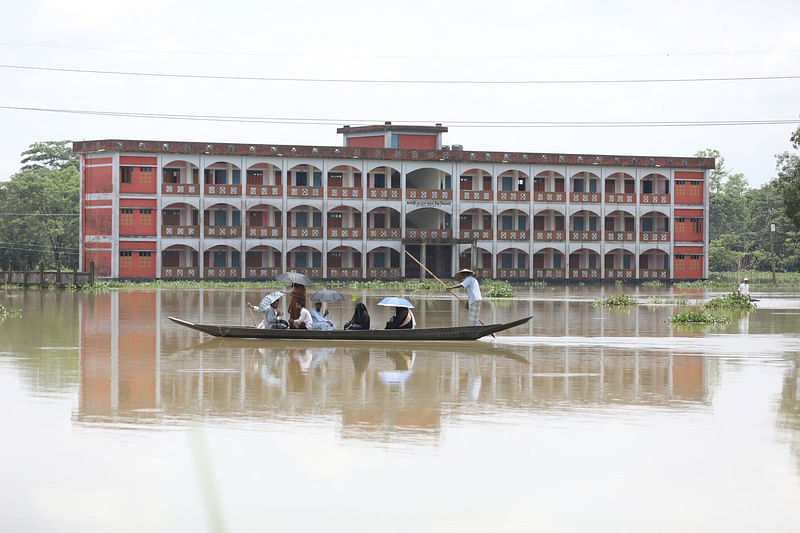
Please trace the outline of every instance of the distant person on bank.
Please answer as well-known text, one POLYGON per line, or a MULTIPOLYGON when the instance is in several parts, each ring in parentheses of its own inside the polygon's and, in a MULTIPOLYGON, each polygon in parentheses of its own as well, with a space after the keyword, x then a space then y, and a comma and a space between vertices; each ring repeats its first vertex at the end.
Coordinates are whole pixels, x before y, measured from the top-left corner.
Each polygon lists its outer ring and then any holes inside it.
POLYGON ((479 316, 482 298, 478 281, 474 276, 475 273, 471 270, 465 268, 456 273, 455 278, 460 282, 447 288, 451 290, 463 287, 466 291, 468 301, 464 306, 469 310, 468 317, 468 321, 469 325, 478 325, 479 321, 479 316))

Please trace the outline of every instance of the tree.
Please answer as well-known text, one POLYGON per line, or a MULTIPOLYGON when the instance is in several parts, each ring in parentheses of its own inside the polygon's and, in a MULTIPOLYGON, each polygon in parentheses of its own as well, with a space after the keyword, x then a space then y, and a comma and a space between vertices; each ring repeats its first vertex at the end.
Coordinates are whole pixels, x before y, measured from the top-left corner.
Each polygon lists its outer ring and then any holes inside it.
POLYGON ((70 145, 72 141, 46 141, 31 144, 27 150, 23 152, 21 162, 22 164, 21 171, 39 169, 62 170, 73 166, 75 170, 79 170, 80 160, 77 154, 73 153, 70 145))
POLYGON ((3 267, 9 263, 16 268, 22 267, 25 263, 34 268, 40 261, 51 267, 56 265, 71 266, 77 257, 79 238, 79 173, 76 157, 64 153, 65 142, 34 143, 23 155, 23 168, 11 177, 10 181, 0 183, 0 262, 3 267))
MULTIPOLYGON (((786 152, 777 155, 778 183, 783 195, 783 201, 785 210, 788 217, 796 229, 800 230, 800 157, 796 154, 786 152)), ((791 136, 792 147, 796 150, 800 149, 800 127, 791 136)))

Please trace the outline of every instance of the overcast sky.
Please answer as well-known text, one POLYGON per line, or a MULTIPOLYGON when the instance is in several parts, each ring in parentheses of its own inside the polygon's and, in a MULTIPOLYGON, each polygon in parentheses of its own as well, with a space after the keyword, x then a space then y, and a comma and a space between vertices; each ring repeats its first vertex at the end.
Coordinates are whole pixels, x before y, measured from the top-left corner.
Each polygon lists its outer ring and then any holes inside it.
POLYGON ((776 125, 608 128, 515 128, 496 124, 513 121, 534 122, 797 120, 800 115, 800 79, 695 82, 530 84, 400 83, 417 80, 464 81, 631 80, 800 76, 800 9, 796 1, 736 2, 537 2, 509 1, 300 2, 152 0, 113 3, 106 0, 0 0, 0 106, 89 111, 279 118, 331 124, 292 124, 221 122, 92 115, 0 109, 0 179, 7 179, 19 166, 19 154, 32 142, 45 140, 134 139, 325 145, 341 145, 336 125, 376 122, 443 124, 450 127, 442 142, 482 150, 631 155, 689 156, 706 147, 720 150, 729 169, 743 172, 753 187, 775 177, 775 154, 790 149, 789 137, 799 123, 776 125), (130 76, 19 69, 8 66, 208 76, 377 80, 398 80, 393 83, 342 83, 130 76), (469 121, 496 123, 469 127, 456 124, 469 121))

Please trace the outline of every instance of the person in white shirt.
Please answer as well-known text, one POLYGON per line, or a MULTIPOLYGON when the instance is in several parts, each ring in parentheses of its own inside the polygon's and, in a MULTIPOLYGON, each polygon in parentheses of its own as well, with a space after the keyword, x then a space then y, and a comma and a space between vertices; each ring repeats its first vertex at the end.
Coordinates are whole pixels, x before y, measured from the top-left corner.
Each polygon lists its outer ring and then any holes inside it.
POLYGON ((738 287, 737 292, 740 296, 744 296, 749 300, 751 299, 750 295, 749 282, 748 278, 744 278, 742 282, 738 287))
POLYGON ((296 304, 300 309, 299 317, 291 322, 291 327, 297 329, 312 329, 313 323, 310 313, 306 308, 304 300, 296 300, 296 304))
POLYGON ((451 290, 462 286, 466 290, 468 301, 464 306, 469 310, 468 317, 468 321, 469 325, 477 325, 480 321, 479 316, 482 298, 478 281, 474 276, 475 273, 472 270, 464 268, 455 274, 456 279, 461 282, 447 288, 451 290))

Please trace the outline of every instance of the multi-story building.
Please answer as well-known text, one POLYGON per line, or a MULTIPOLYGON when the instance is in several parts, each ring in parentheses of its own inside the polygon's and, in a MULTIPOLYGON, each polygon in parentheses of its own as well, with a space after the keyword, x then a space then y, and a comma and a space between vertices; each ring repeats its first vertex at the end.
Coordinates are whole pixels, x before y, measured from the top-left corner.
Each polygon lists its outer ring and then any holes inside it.
POLYGON ((81 154, 81 267, 93 262, 97 276, 119 278, 260 279, 293 269, 315 278, 359 279, 417 277, 425 274, 405 252, 417 257, 438 276, 448 277, 462 267, 472 267, 481 277, 516 280, 687 279, 706 278, 708 270, 708 172, 715 167, 712 158, 594 155, 481 151, 442 145, 443 126, 402 126, 389 124, 337 129, 344 137, 343 147, 120 140, 75 141, 73 151, 81 154))

